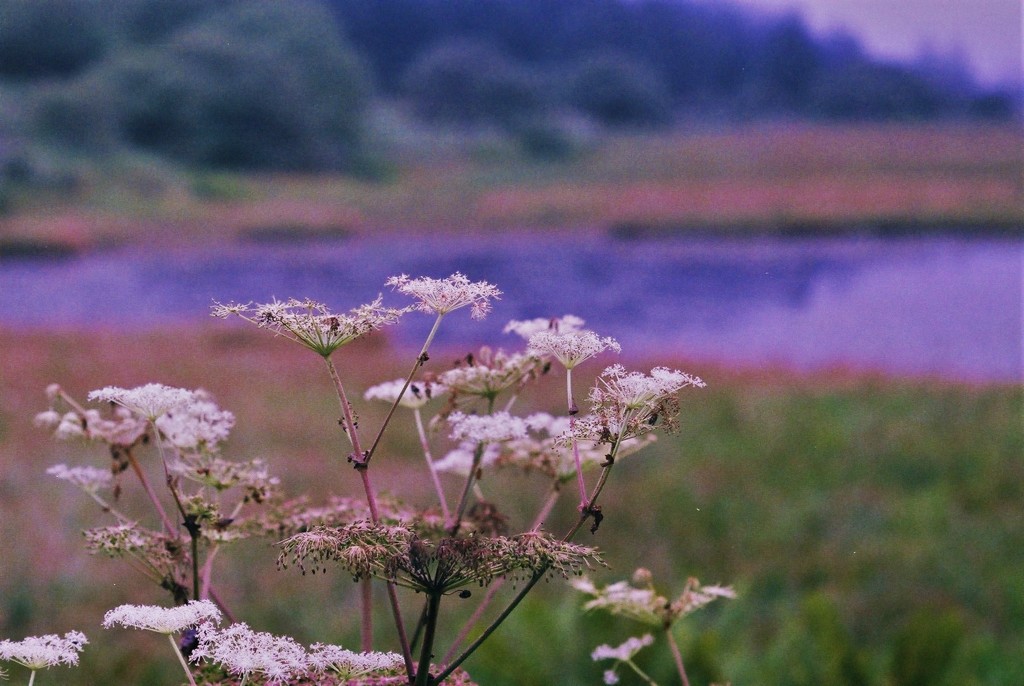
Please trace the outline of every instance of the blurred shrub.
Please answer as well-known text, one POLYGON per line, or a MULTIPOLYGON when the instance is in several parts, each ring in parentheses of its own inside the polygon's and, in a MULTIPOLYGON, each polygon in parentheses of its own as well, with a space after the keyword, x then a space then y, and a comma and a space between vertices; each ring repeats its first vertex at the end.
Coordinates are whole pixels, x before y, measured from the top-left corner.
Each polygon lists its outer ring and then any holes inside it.
POLYGON ((305 3, 246 2, 213 13, 198 25, 175 34, 166 46, 129 54, 109 65, 105 76, 117 107, 119 128, 128 142, 192 164, 237 168, 257 167, 325 169, 343 168, 354 156, 360 144, 362 114, 368 88, 359 65, 335 31, 330 17, 316 5, 305 3))
POLYGON ((183 0, 168 3, 138 0, 123 4, 106 0, 114 24, 125 24, 121 47, 70 80, 37 83, 29 92, 28 119, 33 134, 64 148, 94 151, 128 145, 186 164, 219 168, 344 169, 363 163, 363 120, 370 89, 362 66, 339 34, 333 18, 320 4, 303 0, 284 4, 269 0, 199 3, 183 0), (154 42, 143 46, 127 40, 135 37, 154 42))
POLYGON ((825 594, 818 592, 810 595, 803 601, 799 613, 785 624, 765 667, 766 682, 779 686, 859 686, 869 683, 869 676, 840 617, 835 605, 825 594))
POLYGON ((108 44, 102 18, 95 3, 78 0, 0 0, 0 77, 23 79, 42 77, 67 76, 78 72, 102 56, 108 44))
POLYGON ((951 611, 919 610, 896 639, 892 667, 892 683, 896 686, 938 686, 945 683, 954 683, 949 677, 949 670, 957 650, 965 637, 965 628, 961 619, 951 611))
POLYGON ((516 141, 521 152, 529 159, 548 162, 558 162, 570 160, 577 153, 579 146, 572 132, 552 121, 547 119, 528 122, 516 129, 516 141))
POLYGON ((81 150, 99 151, 109 149, 117 144, 118 138, 113 107, 109 98, 101 96, 103 83, 93 75, 87 75, 68 83, 45 84, 34 91, 27 107, 33 133, 44 142, 59 146, 81 150))
POLYGON ((577 63, 568 78, 566 88, 566 101, 569 106, 608 126, 636 126, 647 127, 668 125, 672 119, 671 99, 666 84, 655 69, 626 55, 602 54, 586 58, 577 63))
POLYGON ((815 113, 831 118, 850 119, 870 119, 927 118, 939 115, 946 105, 944 95, 927 81, 904 69, 892 65, 861 63, 855 63, 829 73, 826 78, 818 79, 810 93, 809 106, 815 113))
POLYGON ((175 31, 201 19, 203 14, 230 4, 235 0, 106 0, 107 7, 112 23, 122 40, 138 44, 151 44, 166 38, 175 31))
POLYGON ((823 70, 821 51, 810 34, 802 19, 795 14, 783 18, 769 27, 754 66, 760 78, 755 80, 753 86, 760 94, 760 105, 771 110, 798 110, 803 107, 818 76, 823 70))
POLYGON ((511 125, 533 116, 543 108, 545 99, 538 81, 528 70, 513 61, 493 45, 473 40, 455 40, 441 43, 427 50, 410 65, 402 80, 402 93, 409 101, 417 115, 429 122, 466 125, 511 125))

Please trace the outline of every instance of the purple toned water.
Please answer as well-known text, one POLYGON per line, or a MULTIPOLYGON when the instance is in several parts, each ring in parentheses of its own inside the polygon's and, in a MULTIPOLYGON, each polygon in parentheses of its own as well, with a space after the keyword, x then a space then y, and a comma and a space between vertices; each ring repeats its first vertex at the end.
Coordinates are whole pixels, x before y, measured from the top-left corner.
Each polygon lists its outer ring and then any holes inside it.
MULTIPOLYGON (((745 240, 619 239, 598 234, 519 235, 361 239, 294 245, 239 245, 215 250, 194 248, 155 252, 132 249, 104 251, 56 260, 0 260, 0 326, 7 328, 92 327, 146 328, 206 323, 212 301, 266 301, 274 298, 313 297, 341 311, 378 295, 387 277, 396 274, 444 276, 456 270, 495 283, 506 293, 489 319, 479 324, 460 311, 446 321, 440 344, 515 346, 519 343, 499 330, 508 319, 577 314, 599 333, 616 336, 628 353, 665 355, 750 366, 782 365, 804 370, 838 366, 896 374, 935 375, 951 379, 1022 381, 1022 283, 1024 240, 923 239, 745 240)), ((430 325, 427 316, 411 316, 391 333, 401 345, 417 346, 430 325)), ((385 299, 400 304, 403 298, 385 291, 385 299)))

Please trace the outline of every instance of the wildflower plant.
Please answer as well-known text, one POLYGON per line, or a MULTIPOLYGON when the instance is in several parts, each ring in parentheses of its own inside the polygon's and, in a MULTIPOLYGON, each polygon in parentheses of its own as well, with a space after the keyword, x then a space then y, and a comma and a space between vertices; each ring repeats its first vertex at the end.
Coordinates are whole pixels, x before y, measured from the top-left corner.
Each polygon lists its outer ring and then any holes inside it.
MULTIPOLYGON (((682 618, 719 598, 736 598, 733 589, 717 585, 702 586, 696 578, 689 578, 679 596, 673 600, 661 595, 654 589, 651 572, 641 567, 635 571, 631 581, 621 581, 602 587, 595 585, 588 577, 580 577, 571 582, 574 588, 592 597, 584 605, 585 611, 599 610, 631 619, 663 633, 669 645, 681 683, 685 686, 690 686, 678 644, 672 632, 672 627, 682 618)), ((592 660, 615 660, 614 666, 605 672, 605 684, 618 683, 617 669, 623 665, 628 667, 649 684, 655 684, 632 659, 640 649, 653 643, 653 637, 649 633, 639 637, 632 637, 615 649, 603 644, 592 652, 592 660)))
MULTIPOLYGON (((519 337, 518 351, 484 347, 461 358, 451 368, 429 364, 431 344, 444 319, 465 307, 474 319, 483 319, 501 293, 494 285, 456 273, 446 278, 395 276, 386 282, 396 296, 413 302, 385 306, 383 296, 341 314, 317 301, 293 299, 262 304, 215 304, 213 317, 235 317, 303 346, 324 360, 340 411, 339 425, 347 443, 339 455, 353 468, 361 497, 334 497, 322 504, 284 495, 267 459, 232 460, 223 448, 235 424, 234 414, 220 408, 210 393, 149 383, 135 388, 106 387, 88 394, 101 407, 86 407, 57 384, 46 389, 51 406, 35 419, 59 439, 102 443, 111 455, 107 467, 56 465, 49 473, 84 492, 98 505, 107 522, 85 532, 90 551, 125 560, 170 595, 173 607, 125 605, 108 612, 104 627, 140 628, 167 635, 191 684, 402 684, 413 686, 472 683, 462 667, 543 578, 579 578, 605 564, 598 549, 573 541, 587 523, 595 533, 605 515, 599 501, 616 461, 651 444, 655 430, 676 428, 677 392, 704 384, 694 376, 659 366, 646 373, 608 366, 586 396, 588 407, 582 412, 575 399, 572 370, 621 349, 615 340, 584 328, 585 321, 575 316, 509 322, 506 331, 519 337), (240 540, 266 538, 279 547, 278 567, 313 574, 341 571, 359 585, 361 638, 358 651, 319 642, 307 649, 288 637, 261 632, 235 620, 218 593, 214 560, 240 540), (361 397, 390 407, 381 423, 366 434, 334 358, 350 342, 420 312, 434 316, 434 323, 405 377, 372 386, 361 397), (403 421, 414 427, 437 502, 416 508, 378 490, 371 476, 385 431, 403 421), (518 469, 543 474, 551 487, 531 523, 516 533, 498 502, 486 500, 482 482, 497 470, 518 469), (515 413, 517 402, 556 366, 565 370, 565 415, 515 413), (384 586, 394 638, 393 651, 380 653, 374 646, 373 584, 384 586), (565 485, 575 481, 580 496, 571 527, 559 534, 544 529, 565 485), (443 609, 451 598, 468 599, 485 588, 471 617, 454 631, 446 632, 443 609), (146 494, 150 512, 124 512, 118 502, 121 491, 133 484, 146 494), (482 619, 506 580, 517 587, 486 626, 482 619), (398 594, 409 592, 423 604, 416 616, 407 616, 398 594), (148 477, 142 462, 152 457, 164 474, 162 489, 148 477), (457 484, 447 493, 442 477, 457 484)), ((676 618, 650 606, 656 624, 666 630, 676 618)), ((711 590, 688 586, 691 600, 711 590)), ((616 664, 632 664, 632 653, 623 653, 616 664)), ((610 593, 582 585, 595 591, 595 603, 610 593)))

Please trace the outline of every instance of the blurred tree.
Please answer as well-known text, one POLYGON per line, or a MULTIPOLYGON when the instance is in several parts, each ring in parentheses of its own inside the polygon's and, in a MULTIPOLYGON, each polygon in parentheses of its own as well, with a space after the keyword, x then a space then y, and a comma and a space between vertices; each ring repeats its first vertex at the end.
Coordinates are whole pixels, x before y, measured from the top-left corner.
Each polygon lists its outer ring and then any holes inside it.
POLYGON ((91 75, 74 80, 70 83, 57 83, 40 86, 32 94, 27 107, 33 133, 47 143, 80 151, 102 152, 113 148, 118 142, 114 112, 109 99, 97 96, 102 92, 102 85, 91 75))
POLYGON ((921 609, 916 613, 896 639, 892 665, 892 683, 896 686, 938 686, 945 683, 955 683, 949 676, 948 671, 953 662, 955 654, 965 636, 965 628, 961 619, 951 611, 921 609))
POLYGON ((0 0, 0 77, 22 79, 73 75, 103 55, 107 46, 107 39, 98 3, 85 0, 0 0))
POLYGON ((814 42, 801 18, 797 15, 789 15, 771 25, 764 37, 760 53, 756 58, 755 64, 759 74, 756 88, 764 107, 775 110, 799 111, 807 109, 811 89, 822 69, 822 58, 819 47, 814 42))
POLYGON ((278 3, 271 0, 254 0, 230 5, 171 35, 167 42, 146 49, 127 52, 105 65, 99 78, 106 87, 98 89, 115 104, 119 131, 129 143, 193 164, 232 168, 343 169, 360 154, 363 113, 369 89, 358 61, 341 40, 330 17, 319 5, 309 2, 278 3))
POLYGON ((402 91, 420 117, 435 123, 512 125, 532 117, 544 107, 544 99, 538 80, 526 69, 489 44, 473 40, 457 40, 440 44, 428 50, 411 65, 403 80, 402 91))
POLYGON ((863 686, 869 682, 868 674, 842 622, 835 604, 824 594, 819 592, 808 596, 803 602, 798 615, 787 621, 764 667, 765 682, 780 686, 863 686))
POLYGON ((653 68, 627 56, 606 53, 585 59, 578 63, 568 79, 566 99, 569 105, 605 125, 614 126, 636 126, 647 127, 668 125, 673 118, 670 96, 663 80, 653 68))
POLYGON ((105 3, 104 11, 107 12, 121 39, 133 44, 150 44, 166 38, 175 31, 199 20, 203 15, 231 4, 234 0, 100 0, 105 3))
POLYGON ((829 118, 844 119, 887 119, 908 118, 921 119, 938 116, 952 107, 946 94, 924 79, 898 66, 858 62, 819 75, 809 95, 809 111, 829 118))

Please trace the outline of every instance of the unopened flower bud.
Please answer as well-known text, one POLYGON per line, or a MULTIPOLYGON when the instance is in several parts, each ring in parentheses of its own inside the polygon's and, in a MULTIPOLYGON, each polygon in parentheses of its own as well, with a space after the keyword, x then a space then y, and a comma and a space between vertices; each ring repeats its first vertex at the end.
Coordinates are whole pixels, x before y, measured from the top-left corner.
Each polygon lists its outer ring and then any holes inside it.
POLYGON ((33 423, 35 427, 51 430, 56 428, 61 423, 61 415, 53 409, 50 409, 46 411, 38 413, 34 418, 33 423))
POLYGON ((50 383, 46 388, 46 396, 51 402, 56 399, 61 392, 62 389, 60 385, 56 383, 50 383))

